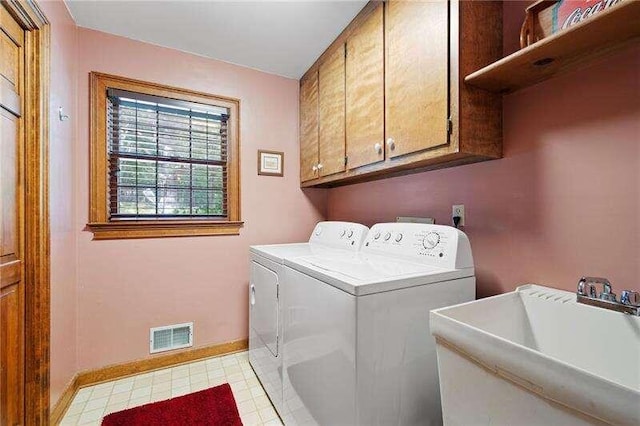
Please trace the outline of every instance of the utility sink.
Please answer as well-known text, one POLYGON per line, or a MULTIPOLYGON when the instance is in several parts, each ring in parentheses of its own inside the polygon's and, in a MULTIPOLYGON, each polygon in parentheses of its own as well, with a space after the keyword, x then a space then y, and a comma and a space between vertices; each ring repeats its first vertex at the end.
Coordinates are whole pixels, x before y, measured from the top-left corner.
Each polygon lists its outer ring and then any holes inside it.
POLYGON ((547 424, 568 425, 601 424, 640 425, 640 317, 577 303, 573 293, 535 285, 525 285, 510 293, 431 311, 430 316, 431 331, 436 339, 444 422, 451 425, 501 424, 510 425, 532 425, 547 424))

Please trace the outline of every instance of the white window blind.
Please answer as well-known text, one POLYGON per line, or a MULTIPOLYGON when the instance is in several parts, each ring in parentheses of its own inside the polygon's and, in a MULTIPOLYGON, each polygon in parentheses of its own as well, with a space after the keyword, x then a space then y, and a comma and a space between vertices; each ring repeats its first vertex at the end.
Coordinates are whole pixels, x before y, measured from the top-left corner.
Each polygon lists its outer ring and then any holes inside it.
POLYGON ((227 123, 230 111, 226 108, 147 95, 121 90, 109 89, 107 93, 107 119, 109 182, 109 209, 111 219, 206 218, 227 218, 227 123))

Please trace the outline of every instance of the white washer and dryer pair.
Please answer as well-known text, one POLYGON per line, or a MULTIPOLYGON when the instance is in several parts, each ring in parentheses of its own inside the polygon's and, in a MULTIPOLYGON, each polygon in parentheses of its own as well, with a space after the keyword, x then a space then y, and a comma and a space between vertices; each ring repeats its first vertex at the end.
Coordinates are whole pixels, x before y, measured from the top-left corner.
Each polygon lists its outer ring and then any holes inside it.
MULTIPOLYGON (((442 423, 435 343, 429 332, 429 310, 473 300, 475 296, 475 278, 470 245, 466 235, 453 227, 424 224, 384 223, 373 226, 364 239, 361 249, 352 252, 325 250, 293 256, 284 256, 279 271, 279 310, 277 364, 272 364, 270 372, 277 371, 277 383, 266 375, 250 349, 250 360, 274 405, 286 425, 421 425, 442 423)), ((252 335, 255 321, 262 321, 252 312, 252 335)), ((261 278, 252 271, 252 277, 261 278)))
POLYGON ((355 223, 330 221, 317 223, 307 243, 260 245, 250 247, 250 302, 249 361, 278 413, 282 416, 283 409, 282 352, 282 337, 283 333, 282 308, 280 298, 284 273, 284 259, 313 255, 326 255, 332 253, 342 257, 348 257, 360 249, 368 231, 368 227, 355 223))

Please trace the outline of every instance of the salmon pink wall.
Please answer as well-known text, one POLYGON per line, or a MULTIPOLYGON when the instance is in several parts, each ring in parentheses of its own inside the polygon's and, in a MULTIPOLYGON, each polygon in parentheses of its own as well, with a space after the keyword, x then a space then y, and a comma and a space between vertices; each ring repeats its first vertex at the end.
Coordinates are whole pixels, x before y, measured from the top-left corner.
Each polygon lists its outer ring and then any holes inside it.
MULTIPOLYGON (((573 291, 579 277, 584 274, 609 277, 618 291, 624 288, 640 289, 640 104, 638 96, 640 92, 640 49, 636 47, 605 59, 586 69, 553 79, 504 97, 504 159, 332 189, 328 195, 328 219, 361 221, 366 224, 393 220, 397 216, 432 216, 439 223, 449 224, 452 204, 464 204, 466 213, 465 231, 470 238, 476 267, 478 296, 485 296, 510 291, 520 284, 533 282, 573 291)), ((522 17, 522 2, 505 2, 505 50, 510 51, 517 47, 517 35, 522 17)))
MULTIPOLYGON (((52 24, 51 106, 51 251, 52 271, 51 399, 55 402, 76 371, 148 357, 148 327, 194 320, 196 345, 201 346, 244 338, 247 334, 248 245, 305 240, 315 222, 327 215, 332 219, 361 221, 367 224, 394 219, 395 215, 427 215, 447 224, 452 203, 465 203, 468 233, 473 244, 480 296, 511 290, 520 283, 535 282, 572 290, 580 274, 607 275, 617 287, 640 288, 640 107, 638 102, 640 49, 635 48, 608 58, 582 71, 557 78, 505 97, 504 107, 505 159, 334 189, 302 192, 298 187, 298 82, 229 64, 76 27, 61 1, 43 1, 41 5, 52 24), (88 72, 98 71, 234 97, 241 98, 242 213, 245 225, 239 236, 107 241, 94 242, 84 229, 88 215, 88 72), (285 151, 285 178, 256 176, 255 151, 259 148, 285 151), (57 106, 63 106, 72 119, 61 123, 57 117, 57 106)), ((505 2, 505 52, 516 49, 522 9, 518 2, 505 2)))
POLYGON ((50 213, 51 239, 51 319, 50 390, 51 402, 55 403, 76 372, 76 242, 77 238, 75 192, 76 124, 77 32, 75 24, 62 1, 48 1, 39 3, 51 24, 50 113, 50 213), (67 121, 59 121, 58 116, 58 109, 61 105, 71 118, 67 121))
POLYGON ((86 29, 79 29, 78 102, 77 187, 78 277, 78 368, 82 370, 149 357, 149 327, 193 321, 195 346, 216 344, 246 338, 248 334, 248 249, 250 244, 287 242, 306 239, 317 221, 325 215, 325 191, 302 191, 299 187, 298 110, 298 81, 86 29), (245 225, 238 236, 102 241, 92 241, 92 234, 83 230, 88 218, 88 169, 89 147, 88 91, 90 71, 98 71, 241 99, 241 209, 245 225), (285 178, 257 176, 256 165, 258 148, 285 151, 285 178))

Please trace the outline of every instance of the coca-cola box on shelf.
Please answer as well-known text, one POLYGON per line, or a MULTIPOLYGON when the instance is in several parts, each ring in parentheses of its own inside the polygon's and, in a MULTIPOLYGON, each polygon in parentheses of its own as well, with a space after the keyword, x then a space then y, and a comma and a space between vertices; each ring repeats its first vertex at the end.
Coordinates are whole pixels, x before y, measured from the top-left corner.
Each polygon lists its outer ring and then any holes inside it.
POLYGON ((520 43, 522 49, 542 39, 560 31, 565 30, 610 8, 624 0, 541 0, 535 2, 525 9, 525 18, 520 35, 520 43))

